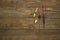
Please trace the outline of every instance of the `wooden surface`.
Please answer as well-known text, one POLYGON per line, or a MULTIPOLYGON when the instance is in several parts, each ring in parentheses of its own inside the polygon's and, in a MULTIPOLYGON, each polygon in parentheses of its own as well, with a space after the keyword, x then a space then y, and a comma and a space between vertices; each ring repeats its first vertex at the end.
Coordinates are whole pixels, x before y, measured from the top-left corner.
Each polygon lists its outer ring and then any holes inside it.
POLYGON ((57 0, 47 0, 49 1, 45 0, 46 1, 42 0, 41 1, 39 0, 29 0, 31 1, 27 0, 20 0, 16 1, 18 0, 11 1, 7 0, 9 1, 5 0, 4 2, 4 0, 0 0, 0 40, 60 40, 60 1, 59 3, 60 0, 55 1, 57 0), (42 19, 41 17, 40 23, 40 25, 38 20, 38 23, 34 24, 34 19, 31 14, 34 12, 34 8, 38 7, 38 9, 39 7, 42 11, 41 4, 46 4, 46 11, 44 11, 46 14, 45 23, 46 21, 45 26, 45 28, 43 28, 42 19))

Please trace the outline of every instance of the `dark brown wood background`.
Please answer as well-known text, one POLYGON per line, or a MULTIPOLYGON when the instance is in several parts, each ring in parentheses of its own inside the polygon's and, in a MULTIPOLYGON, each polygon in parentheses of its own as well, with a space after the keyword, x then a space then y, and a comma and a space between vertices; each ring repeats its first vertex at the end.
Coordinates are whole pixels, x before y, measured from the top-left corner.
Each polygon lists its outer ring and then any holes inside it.
POLYGON ((0 40, 60 40, 60 0, 0 0, 0 40), (34 24, 34 19, 31 14, 33 14, 35 8, 37 7, 42 10, 41 6, 42 4, 46 4, 46 11, 42 11, 45 13, 46 13, 46 17, 45 21, 46 23, 45 24, 45 28, 43 28, 42 17, 39 24, 39 20, 38 23, 34 24))

